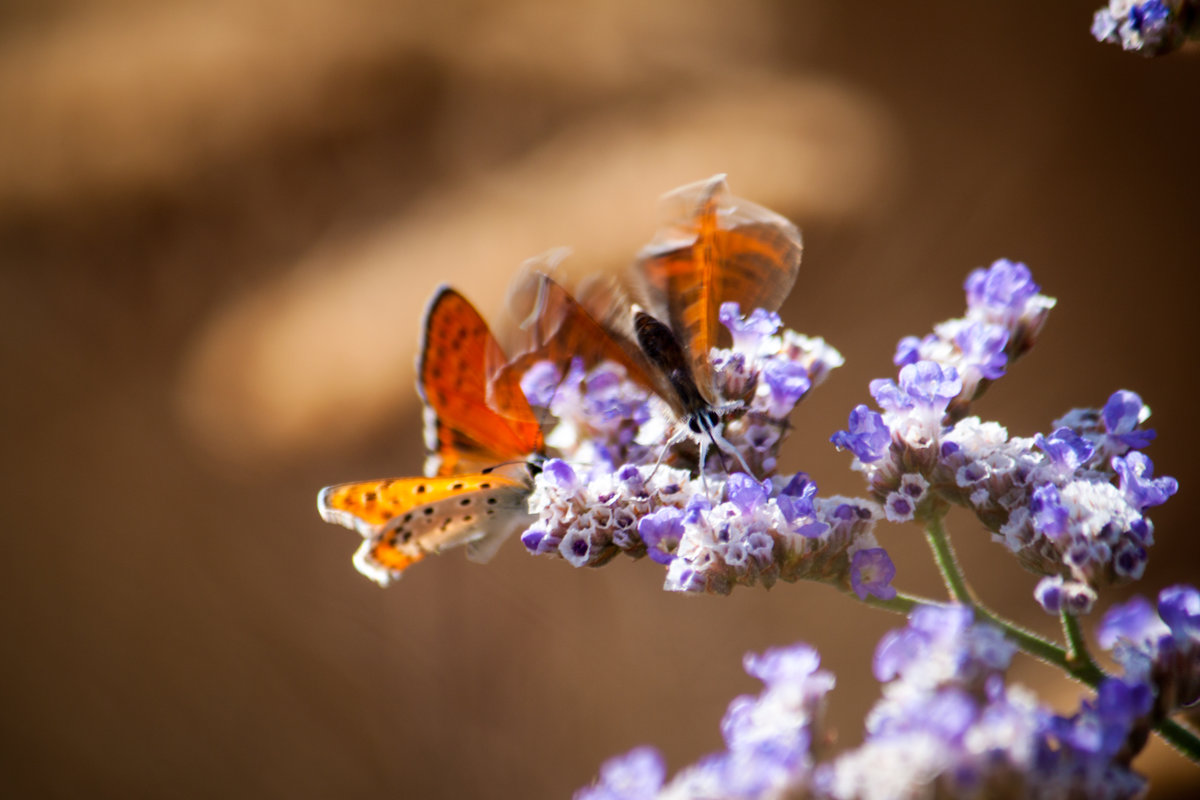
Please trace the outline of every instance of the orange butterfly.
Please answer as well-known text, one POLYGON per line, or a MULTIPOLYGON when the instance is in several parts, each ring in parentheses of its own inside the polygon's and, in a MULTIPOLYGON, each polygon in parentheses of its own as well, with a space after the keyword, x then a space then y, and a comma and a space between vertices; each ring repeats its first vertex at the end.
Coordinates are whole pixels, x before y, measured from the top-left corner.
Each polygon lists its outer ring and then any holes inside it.
POLYGON ((476 309, 458 292, 446 286, 438 291, 427 310, 418 369, 418 390, 425 405, 426 439, 430 453, 425 476, 339 484, 321 490, 317 505, 323 520, 357 530, 365 538, 353 561, 360 572, 384 586, 398 577, 402 571, 426 555, 464 544, 473 560, 487 561, 510 534, 531 522, 526 506, 531 487, 530 480, 543 456, 544 446, 540 425, 520 387, 518 374, 506 369, 505 355, 476 309), (493 467, 519 464, 520 473, 491 471, 493 467))
POLYGON ((721 397, 715 382, 710 354, 722 334, 719 313, 722 303, 737 302, 744 314, 756 308, 776 311, 792 288, 799 268, 803 246, 798 229, 781 215, 730 195, 723 174, 677 189, 663 198, 672 213, 668 223, 641 253, 631 273, 632 288, 648 310, 634 306, 631 320, 618 309, 620 295, 597 283, 579 302, 545 274, 538 274, 538 297, 527 326, 533 329, 534 344, 514 363, 514 369, 531 366, 536 360, 549 359, 564 368, 576 357, 587 369, 606 359, 623 365, 629 378, 661 397, 686 427, 671 443, 689 434, 700 443, 702 465, 708 441, 742 458, 722 436, 722 417, 741 404, 721 397), (632 321, 632 335, 625 330, 632 321))

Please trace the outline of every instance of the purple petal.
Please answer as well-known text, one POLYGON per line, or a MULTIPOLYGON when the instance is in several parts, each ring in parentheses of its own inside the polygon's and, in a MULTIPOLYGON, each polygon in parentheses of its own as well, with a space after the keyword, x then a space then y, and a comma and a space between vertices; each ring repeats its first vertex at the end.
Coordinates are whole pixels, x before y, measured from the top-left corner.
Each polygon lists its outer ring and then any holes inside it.
POLYGON ((851 586, 860 599, 865 599, 868 594, 887 600, 896 596, 896 591, 890 584, 896 573, 895 567, 884 548, 871 548, 857 551, 853 556, 850 569, 851 586))
POLYGON ((676 551, 684 533, 683 512, 676 508, 667 506, 641 518, 638 523, 638 534, 646 545, 649 557, 657 563, 667 564, 674 560, 676 551))

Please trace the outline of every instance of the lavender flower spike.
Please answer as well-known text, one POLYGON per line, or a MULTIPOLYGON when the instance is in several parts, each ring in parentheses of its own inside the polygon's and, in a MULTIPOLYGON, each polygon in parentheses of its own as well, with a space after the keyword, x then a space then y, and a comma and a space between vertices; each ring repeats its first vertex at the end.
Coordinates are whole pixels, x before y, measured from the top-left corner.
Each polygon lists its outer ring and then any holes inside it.
POLYGON ((985 390, 989 383, 1005 374, 1010 364, 1032 348, 1056 300, 1041 294, 1025 264, 1002 259, 985 269, 975 269, 965 281, 967 308, 964 317, 947 320, 935 326, 933 332, 920 338, 911 336, 901 339, 893 360, 899 367, 929 360, 955 369, 962 382, 961 390, 950 404, 951 416, 956 419, 966 415, 971 402, 985 390))

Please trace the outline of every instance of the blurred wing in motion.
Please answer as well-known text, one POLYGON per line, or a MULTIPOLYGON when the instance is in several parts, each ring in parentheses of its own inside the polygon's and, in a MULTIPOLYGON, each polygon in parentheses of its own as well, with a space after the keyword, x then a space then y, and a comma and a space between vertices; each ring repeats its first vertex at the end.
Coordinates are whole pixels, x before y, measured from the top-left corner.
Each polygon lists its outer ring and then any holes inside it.
POLYGON ((643 297, 649 314, 665 325, 681 345, 694 382, 709 404, 719 402, 713 386, 710 350, 718 345, 720 305, 736 301, 745 315, 757 307, 776 312, 794 284, 801 260, 802 246, 799 231, 792 223, 776 213, 731 195, 722 174, 675 190, 663 197, 670 219, 638 257, 633 273, 633 282, 643 297))
POLYGON ((354 558, 356 569, 383 586, 398 578, 403 570, 430 554, 465 544, 474 560, 486 560, 515 528, 528 524, 530 517, 525 506, 529 493, 528 482, 497 474, 476 474, 459 476, 402 478, 342 484, 323 488, 318 497, 318 510, 323 520, 358 531, 365 538, 354 558))
POLYGON ((540 426, 521 389, 517 372, 505 368, 507 359, 480 314, 458 291, 444 286, 436 294, 427 311, 418 370, 418 388, 425 405, 426 445, 430 452, 426 474, 444 476, 474 471, 512 461, 523 461, 542 452, 544 446, 540 426))
POLYGON ((606 361, 620 365, 628 378, 652 392, 661 393, 662 387, 656 372, 636 344, 628 337, 602 324, 577 300, 545 272, 531 272, 522 281, 533 285, 533 289, 517 287, 520 293, 533 297, 533 304, 522 326, 527 332, 528 342, 520 355, 513 360, 510 371, 518 377, 539 361, 550 361, 557 366, 561 375, 565 375, 574 359, 587 371, 606 361))

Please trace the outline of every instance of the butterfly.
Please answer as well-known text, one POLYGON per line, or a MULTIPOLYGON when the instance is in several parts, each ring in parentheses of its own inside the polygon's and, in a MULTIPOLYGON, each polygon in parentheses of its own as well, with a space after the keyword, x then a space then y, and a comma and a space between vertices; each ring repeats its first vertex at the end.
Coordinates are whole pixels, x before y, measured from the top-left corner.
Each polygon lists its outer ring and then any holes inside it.
POLYGON ((725 400, 716 387, 710 352, 719 344, 722 328, 718 314, 723 303, 736 302, 745 313, 755 308, 776 311, 792 288, 801 263, 802 245, 799 231, 790 221, 772 211, 731 195, 723 174, 668 192, 663 201, 670 211, 667 223, 640 253, 629 275, 632 292, 643 303, 625 314, 624 291, 595 282, 577 300, 545 273, 537 273, 537 298, 525 327, 532 331, 533 342, 513 364, 516 369, 544 358, 564 366, 579 358, 587 369, 606 359, 624 366, 627 377, 660 397, 684 425, 668 446, 689 435, 699 443, 703 465, 708 442, 737 456, 748 473, 740 454, 722 435, 722 417, 742 404, 725 400))
POLYGON ((356 530, 365 538, 353 560, 360 573, 385 586, 426 555, 465 544, 470 558, 486 562, 509 535, 530 522, 526 504, 545 449, 540 426, 519 384, 519 375, 504 369, 508 360, 478 311, 456 290, 442 286, 431 301, 426 314, 418 366, 418 391, 424 403, 428 477, 409 477, 337 484, 320 490, 317 509, 324 520, 356 530))

